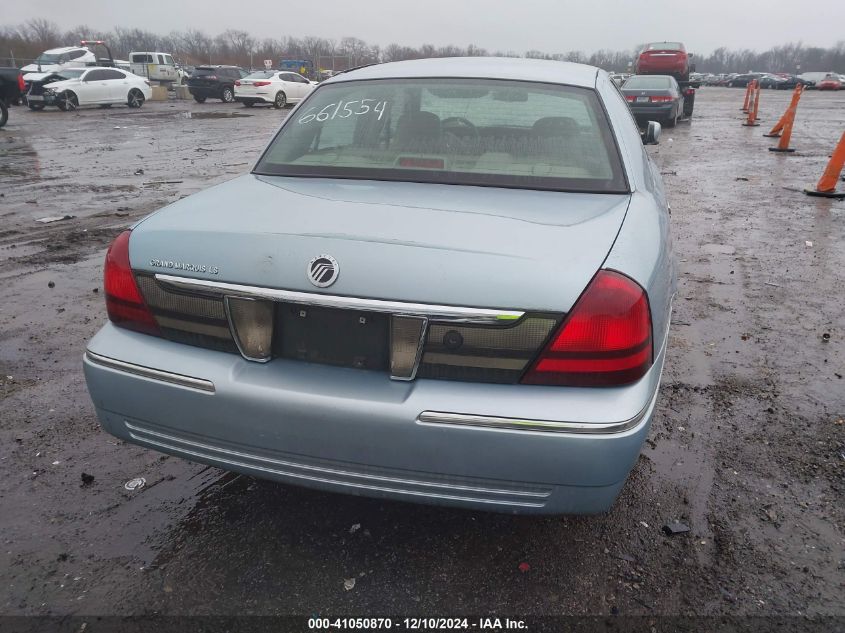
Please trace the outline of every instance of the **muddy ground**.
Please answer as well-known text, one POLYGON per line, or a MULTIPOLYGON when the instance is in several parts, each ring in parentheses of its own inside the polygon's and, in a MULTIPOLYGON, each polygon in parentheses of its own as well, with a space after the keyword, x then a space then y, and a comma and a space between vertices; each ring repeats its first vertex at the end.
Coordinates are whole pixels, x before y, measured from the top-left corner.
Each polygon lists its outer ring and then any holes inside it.
MULTIPOLYGON (((147 103, 139 112, 123 108, 34 113, 17 106, 0 137, 0 497, 0 614, 150 614, 572 614, 845 616, 845 294, 845 202, 808 198, 799 189, 818 178, 845 124, 845 94, 809 92, 802 97, 792 141, 796 155, 772 155, 763 127, 745 128, 740 123, 741 90, 706 88, 699 92, 694 119, 664 133, 661 144, 651 150, 664 175, 671 206, 680 277, 665 374, 651 435, 621 497, 607 516, 530 518, 441 509, 320 493, 232 475, 120 442, 99 429, 80 369, 85 343, 104 322, 100 267, 108 241, 136 219, 174 200, 247 171, 285 113, 212 103, 147 103), (673 518, 691 525, 691 533, 666 537, 660 527, 673 518), (123 483, 142 475, 147 487, 130 493, 123 483), (48 225, 35 220, 65 214, 75 217, 48 225)), ((771 125, 785 108, 790 94, 764 90, 761 106, 763 126, 771 125)))

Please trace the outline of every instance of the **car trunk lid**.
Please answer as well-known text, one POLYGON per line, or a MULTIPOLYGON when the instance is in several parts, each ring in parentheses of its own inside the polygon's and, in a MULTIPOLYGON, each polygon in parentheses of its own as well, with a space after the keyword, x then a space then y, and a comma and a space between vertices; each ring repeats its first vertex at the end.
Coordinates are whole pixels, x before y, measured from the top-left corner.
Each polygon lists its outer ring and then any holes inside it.
POLYGON ((630 195, 573 193, 407 183, 305 179, 247 175, 182 200, 141 222, 133 234, 130 249, 132 265, 135 270, 306 292, 433 304, 567 312, 606 258, 626 213, 630 195), (332 255, 340 265, 337 281, 328 288, 316 288, 305 273, 310 260, 322 254, 332 255))

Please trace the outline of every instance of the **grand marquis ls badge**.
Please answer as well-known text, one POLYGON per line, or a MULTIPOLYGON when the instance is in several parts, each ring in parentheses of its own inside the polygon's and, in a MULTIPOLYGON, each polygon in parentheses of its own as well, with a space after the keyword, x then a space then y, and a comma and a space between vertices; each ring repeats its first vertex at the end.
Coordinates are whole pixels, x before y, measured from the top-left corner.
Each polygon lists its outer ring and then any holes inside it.
POLYGON ((339 267, 338 263, 332 256, 325 254, 321 254, 310 261, 307 268, 307 275, 312 284, 318 287, 322 288, 330 286, 337 280, 339 273, 339 267))

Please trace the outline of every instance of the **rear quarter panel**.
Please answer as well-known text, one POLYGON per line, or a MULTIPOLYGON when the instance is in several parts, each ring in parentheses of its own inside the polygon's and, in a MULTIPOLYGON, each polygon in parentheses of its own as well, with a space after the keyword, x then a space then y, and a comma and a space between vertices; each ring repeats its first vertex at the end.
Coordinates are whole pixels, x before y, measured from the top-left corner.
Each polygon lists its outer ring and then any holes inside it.
POLYGON ((604 103, 624 158, 632 191, 631 201, 620 231, 603 266, 625 273, 639 283, 647 292, 652 313, 654 341, 657 353, 665 338, 669 327, 672 301, 676 288, 676 267, 671 236, 669 211, 662 178, 642 143, 636 122, 619 90, 606 74, 600 73, 597 79, 597 89, 604 103))

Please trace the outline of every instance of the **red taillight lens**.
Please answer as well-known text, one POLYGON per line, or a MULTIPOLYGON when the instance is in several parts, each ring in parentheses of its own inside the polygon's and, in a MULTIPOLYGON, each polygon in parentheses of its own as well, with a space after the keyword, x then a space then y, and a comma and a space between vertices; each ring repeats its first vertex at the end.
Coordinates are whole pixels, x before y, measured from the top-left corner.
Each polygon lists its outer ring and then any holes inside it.
POLYGON ((636 100, 636 96, 634 95, 628 95, 627 94, 626 99, 628 102, 635 102, 636 100))
POLYGON ((26 85, 23 79, 23 75, 19 73, 18 78, 18 86, 21 93, 25 92, 26 85))
POLYGON ((128 229, 120 234, 112 243, 106 255, 104 271, 104 288, 108 317, 115 325, 147 334, 160 335, 159 329, 152 314, 146 305, 138 288, 130 266, 128 245, 131 233, 128 229))
POLYGON ((234 84, 236 86, 241 86, 241 82, 238 80, 239 81, 235 81, 234 84))
POLYGON ((252 84, 257 87, 258 87, 270 85, 271 81, 256 81, 252 84))
POLYGON ((649 305, 645 291, 633 280, 615 271, 601 270, 593 279, 541 354, 522 379, 523 384, 579 386, 612 386, 628 384, 637 381, 648 371, 653 361, 652 328, 649 305))
POLYGON ((673 97, 671 96, 651 96, 649 100, 653 103, 664 103, 673 101, 673 97))

